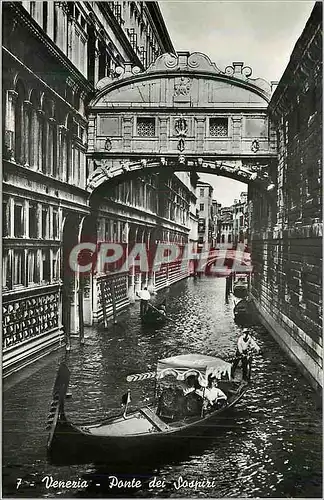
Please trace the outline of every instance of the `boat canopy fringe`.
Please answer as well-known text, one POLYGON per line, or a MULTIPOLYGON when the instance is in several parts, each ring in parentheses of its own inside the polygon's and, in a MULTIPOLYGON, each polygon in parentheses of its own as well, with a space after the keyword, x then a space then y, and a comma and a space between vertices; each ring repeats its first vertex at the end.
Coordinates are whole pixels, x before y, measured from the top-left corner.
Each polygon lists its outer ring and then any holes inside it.
POLYGON ((157 378, 158 380, 170 375, 174 376, 178 380, 183 381, 193 375, 198 377, 198 382, 202 387, 206 387, 208 384, 208 377, 211 376, 221 379, 223 377, 227 377, 230 381, 231 375, 231 364, 219 358, 202 355, 190 355, 182 355, 159 360, 157 367, 157 378))

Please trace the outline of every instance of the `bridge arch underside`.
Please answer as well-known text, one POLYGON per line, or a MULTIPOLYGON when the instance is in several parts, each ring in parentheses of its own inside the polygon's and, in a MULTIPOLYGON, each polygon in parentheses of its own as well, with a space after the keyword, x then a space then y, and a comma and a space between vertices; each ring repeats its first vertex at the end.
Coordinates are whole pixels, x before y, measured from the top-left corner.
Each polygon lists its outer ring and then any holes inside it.
POLYGON ((119 163, 123 166, 117 166, 114 168, 104 166, 104 162, 100 161, 93 161, 97 166, 88 184, 88 189, 91 194, 91 198, 104 196, 109 189, 117 185, 138 177, 144 177, 154 174, 158 174, 168 178, 172 176, 175 172, 202 173, 211 174, 228 178, 250 185, 253 183, 253 187, 260 190, 267 190, 271 185, 271 176, 268 172, 272 170, 272 166, 268 162, 264 165, 260 162, 254 165, 244 166, 241 161, 233 162, 233 165, 228 162, 204 162, 200 163, 194 159, 188 159, 184 162, 178 159, 172 159, 166 160, 162 157, 151 161, 145 160, 145 167, 142 160, 129 162, 125 168, 124 160, 119 163))
POLYGON ((129 68, 117 79, 106 78, 99 82, 97 94, 89 105, 88 168, 88 189, 90 193, 101 193, 106 183, 120 182, 136 174, 179 171, 212 173, 250 184, 254 183, 266 186, 271 183, 271 170, 276 161, 276 136, 267 114, 267 108, 271 93, 269 84, 263 80, 250 78, 252 70, 241 63, 234 63, 223 72, 203 54, 182 52, 177 54, 163 54, 144 73, 138 73, 136 68, 129 68))

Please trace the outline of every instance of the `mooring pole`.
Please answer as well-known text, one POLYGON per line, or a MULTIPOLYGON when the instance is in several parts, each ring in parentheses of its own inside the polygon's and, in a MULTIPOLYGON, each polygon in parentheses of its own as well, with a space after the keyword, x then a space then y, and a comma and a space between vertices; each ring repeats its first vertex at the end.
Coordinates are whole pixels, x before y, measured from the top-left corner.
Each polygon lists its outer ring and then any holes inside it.
POLYGON ((101 298, 103 313, 103 318, 104 326, 106 329, 107 325, 107 315, 106 304, 105 285, 104 280, 101 280, 100 286, 101 290, 101 298))
POLYGON ((80 344, 84 344, 84 327, 83 306, 83 280, 80 276, 79 284, 78 295, 78 307, 79 327, 79 334, 80 344))
POLYGON ((110 283, 111 294, 112 300, 113 316, 113 320, 114 324, 117 324, 117 318, 116 303, 115 286, 115 284, 113 280, 110 283))

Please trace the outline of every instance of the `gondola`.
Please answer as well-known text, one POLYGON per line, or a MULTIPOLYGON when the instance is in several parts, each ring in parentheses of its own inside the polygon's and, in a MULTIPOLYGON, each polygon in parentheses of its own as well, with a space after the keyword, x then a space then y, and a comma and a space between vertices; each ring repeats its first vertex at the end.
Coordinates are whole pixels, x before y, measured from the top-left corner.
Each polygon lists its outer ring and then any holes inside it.
POLYGON ((250 326, 252 323, 253 316, 252 305, 250 301, 245 299, 240 299, 242 300, 238 300, 234 306, 233 312, 234 318, 235 323, 241 326, 250 326))
POLYGON ((247 297, 248 293, 248 285, 247 281, 244 280, 244 278, 239 278, 237 282, 234 283, 233 288, 233 295, 238 298, 243 299, 247 297))
MULTIPOLYGON (((231 380, 231 364, 214 357, 196 354, 186 354, 158 360, 156 372, 148 372, 151 378, 155 378, 158 389, 154 405, 131 408, 127 414, 112 416, 104 420, 93 423, 75 424, 69 421, 64 409, 64 404, 69 381, 70 371, 64 362, 60 366, 53 391, 53 400, 51 406, 51 418, 47 448, 48 461, 55 465, 90 463, 137 463, 143 459, 147 461, 160 453, 171 452, 176 447, 188 446, 192 439, 210 431, 211 425, 220 427, 224 425, 224 414, 242 398, 248 386, 240 377, 231 380), (201 388, 206 387, 209 374, 218 377, 220 387, 228 397, 226 404, 208 411, 203 410, 202 397, 200 404, 197 395, 178 396, 180 389, 171 384, 170 379, 175 383, 184 383, 189 376, 195 375, 201 388)), ((126 378, 132 381, 140 380, 136 374, 126 378)))
POLYGON ((166 313, 160 312, 159 308, 162 304, 162 303, 158 305, 155 306, 149 303, 146 311, 144 315, 141 316, 141 320, 143 324, 150 325, 162 325, 166 323, 167 319, 166 313))

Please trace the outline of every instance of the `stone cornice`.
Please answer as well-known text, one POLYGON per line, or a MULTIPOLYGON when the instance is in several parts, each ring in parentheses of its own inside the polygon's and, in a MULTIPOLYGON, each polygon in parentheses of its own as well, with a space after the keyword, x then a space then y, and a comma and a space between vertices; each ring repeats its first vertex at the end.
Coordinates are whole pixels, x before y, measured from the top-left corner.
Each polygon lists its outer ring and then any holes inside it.
POLYGON ((9 57, 14 61, 27 73, 39 82, 52 96, 61 101, 73 114, 77 116, 85 123, 87 123, 87 119, 82 115, 74 108, 59 94, 51 87, 37 75, 21 61, 5 47, 2 47, 3 55, 7 55, 9 57))
POLYGON ((64 67, 80 86, 89 92, 93 91, 93 87, 89 81, 79 72, 66 56, 49 37, 23 7, 17 2, 6 2, 7 6, 13 9, 15 17, 27 27, 30 31, 43 45, 56 60, 64 66, 64 67))
POLYGON ((3 180, 4 186, 12 187, 14 189, 20 189, 25 192, 29 192, 31 191, 23 186, 17 186, 10 183, 11 182, 6 183, 5 178, 6 171, 20 176, 21 178, 25 177, 33 181, 38 182, 51 186, 55 189, 69 192, 78 196, 84 197, 85 201, 88 197, 88 193, 86 190, 76 186, 74 186, 67 182, 64 182, 53 177, 51 177, 41 172, 36 171, 30 168, 22 166, 8 160, 3 160, 3 180))
POLYGON ((260 78, 254 79, 250 78, 253 70, 249 67, 244 67, 244 64, 240 62, 234 62, 222 72, 206 55, 198 52, 191 53, 187 52, 180 52, 176 54, 166 53, 161 55, 149 67, 146 71, 142 72, 139 67, 128 64, 124 68, 120 68, 119 76, 115 79, 107 78, 101 80, 102 84, 96 85, 100 90, 90 104, 90 107, 94 107, 104 96, 113 90, 141 82, 161 78, 180 77, 201 78, 219 80, 228 84, 240 87, 255 93, 265 100, 265 104, 269 102, 271 94, 271 87, 269 83, 260 78))
MULTIPOLYGON (((112 212, 110 206, 110 213, 109 210, 109 204, 117 208, 122 209, 123 213, 128 209, 132 213, 132 217, 134 217, 134 213, 140 214, 146 217, 151 217, 152 219, 149 223, 153 225, 151 229, 161 224, 169 225, 163 229, 177 231, 186 234, 190 232, 190 228, 185 226, 182 224, 160 216, 156 214, 148 212, 144 207, 138 207, 131 205, 106 197, 101 199, 101 203, 105 202, 107 205, 108 211, 107 211, 99 206, 97 209, 98 213, 100 212, 103 215, 107 215, 107 213, 115 215, 120 216, 121 211, 112 212)), ((138 219, 138 221, 142 223, 143 226, 148 224, 146 219, 138 219)), ((130 223, 138 222, 133 218, 127 221, 130 223)), ((124 215, 123 219, 127 219, 127 215, 124 215)))

